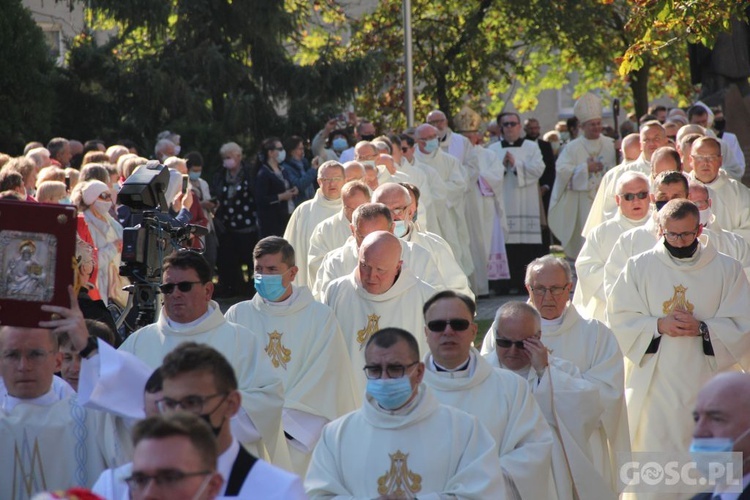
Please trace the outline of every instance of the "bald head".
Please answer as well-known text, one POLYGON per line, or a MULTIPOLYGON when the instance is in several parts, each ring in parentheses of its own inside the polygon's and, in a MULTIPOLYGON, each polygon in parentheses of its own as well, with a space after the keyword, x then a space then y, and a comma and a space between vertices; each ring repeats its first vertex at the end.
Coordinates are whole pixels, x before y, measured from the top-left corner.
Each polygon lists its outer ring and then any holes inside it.
POLYGON ((363 181, 365 176, 364 166, 360 163, 356 161, 351 161, 344 164, 344 170, 345 182, 358 181, 363 181))
POLYGON ((413 215, 412 202, 409 190, 397 183, 387 183, 380 186, 373 192, 372 201, 386 205, 389 209, 393 220, 403 220, 407 222, 411 221, 413 215))
POLYGON ((365 141, 361 141, 356 144, 354 152, 355 160, 360 161, 374 161, 377 157, 379 153, 375 146, 371 142, 365 141))
POLYGON ((447 126, 447 120, 446 116, 442 111, 438 110, 432 110, 427 116, 427 122, 437 128, 438 132, 442 132, 446 130, 447 126))
POLYGON ((399 239, 389 232, 383 231, 374 231, 365 237, 360 246, 358 259, 359 264, 355 272, 359 282, 368 293, 375 294, 382 294, 389 290, 395 282, 400 272, 402 262, 401 258, 402 248, 399 239))
POLYGON ((438 130, 433 126, 429 124, 425 123, 418 126, 415 132, 415 138, 418 140, 423 140, 432 138, 437 136, 438 130))
POLYGON ((622 142, 621 149, 622 154, 625 161, 632 161, 636 160, 639 156, 641 152, 640 135, 636 133, 626 135, 622 142))

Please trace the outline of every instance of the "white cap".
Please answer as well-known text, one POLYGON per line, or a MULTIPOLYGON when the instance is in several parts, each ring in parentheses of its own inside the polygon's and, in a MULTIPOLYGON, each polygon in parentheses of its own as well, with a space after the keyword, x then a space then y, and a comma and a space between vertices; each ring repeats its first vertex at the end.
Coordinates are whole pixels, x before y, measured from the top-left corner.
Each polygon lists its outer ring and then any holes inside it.
POLYGON ((109 190, 108 186, 104 183, 98 180, 92 180, 87 182, 85 187, 82 189, 83 199, 84 203, 88 206, 91 206, 102 193, 110 191, 109 190))
POLYGON ((601 99, 597 96, 591 93, 585 93, 575 104, 573 110, 576 117, 581 124, 594 119, 602 119, 602 110, 601 99))

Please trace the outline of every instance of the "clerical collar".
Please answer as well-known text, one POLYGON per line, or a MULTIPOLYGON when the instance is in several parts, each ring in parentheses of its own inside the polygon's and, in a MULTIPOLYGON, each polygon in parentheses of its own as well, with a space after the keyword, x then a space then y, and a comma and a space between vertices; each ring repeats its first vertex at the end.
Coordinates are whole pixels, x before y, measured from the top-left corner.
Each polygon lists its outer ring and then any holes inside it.
POLYGON ((299 294, 298 292, 298 288, 291 284, 292 288, 292 292, 288 298, 279 302, 270 301, 266 299, 261 297, 262 301, 267 305, 273 307, 286 307, 292 304, 299 294))
POLYGON ((424 396, 424 391, 422 390, 421 385, 417 387, 417 393, 415 397, 408 403, 402 407, 396 410, 388 410, 381 407, 373 398, 372 400, 374 405, 377 410, 386 413, 390 415, 406 415, 410 413, 420 403, 424 396))
POLYGON ((631 223, 635 225, 642 225, 646 223, 651 215, 652 215, 651 212, 647 212, 645 216, 640 219, 632 219, 628 217, 626 217, 621 211, 621 217, 631 223))
POLYGON ((209 303, 207 312, 203 315, 197 319, 191 322, 187 323, 181 323, 171 320, 167 315, 166 317, 169 327, 176 331, 180 332, 187 331, 195 327, 200 323, 209 317, 213 312, 214 308, 209 303))
POLYGON ((430 370, 442 376, 453 378, 468 378, 472 375, 473 367, 476 364, 471 352, 468 359, 463 363, 454 369, 450 369, 442 366, 435 362, 434 358, 431 354, 427 366, 430 370))
POLYGON ((525 139, 524 138, 520 138, 515 141, 511 143, 504 139, 501 140, 501 144, 503 148, 516 147, 521 147, 521 146, 525 139))
POLYGON ((528 379, 528 376, 531 370, 531 366, 530 364, 518 370, 513 370, 507 367, 500 362, 498 360, 498 363, 501 368, 509 370, 525 379, 528 379))
POLYGON ((558 326, 562 324, 564 319, 564 312, 557 318, 551 319, 547 319, 541 318, 541 324, 543 331, 545 327, 554 326, 558 326))
POLYGON ((14 397, 6 393, 3 400, 2 409, 7 413, 11 412, 18 404, 30 404, 40 406, 51 406, 60 400, 60 398, 51 386, 49 391, 43 395, 36 398, 28 399, 22 399, 14 397))

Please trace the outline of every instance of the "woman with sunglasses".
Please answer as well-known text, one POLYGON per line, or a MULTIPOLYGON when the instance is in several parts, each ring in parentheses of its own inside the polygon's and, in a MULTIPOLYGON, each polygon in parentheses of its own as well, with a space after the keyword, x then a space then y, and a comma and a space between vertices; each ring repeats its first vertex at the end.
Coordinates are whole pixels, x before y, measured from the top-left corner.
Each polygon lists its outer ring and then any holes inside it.
POLYGON ((257 176, 255 180, 255 198, 260 238, 271 236, 283 236, 288 220, 294 208, 293 198, 300 192, 297 188, 293 186, 281 167, 286 157, 286 152, 279 138, 272 137, 263 141, 258 157, 257 176))
POLYGON ((122 246, 123 228, 110 214, 112 203, 111 191, 107 185, 97 179, 78 183, 71 194, 71 201, 78 209, 78 235, 83 245, 87 246, 94 256, 94 269, 78 269, 85 273, 83 284, 88 289, 90 297, 94 300, 101 299, 106 304, 113 301, 121 306, 127 303, 127 293, 121 290, 126 284, 119 275, 120 257, 122 246))

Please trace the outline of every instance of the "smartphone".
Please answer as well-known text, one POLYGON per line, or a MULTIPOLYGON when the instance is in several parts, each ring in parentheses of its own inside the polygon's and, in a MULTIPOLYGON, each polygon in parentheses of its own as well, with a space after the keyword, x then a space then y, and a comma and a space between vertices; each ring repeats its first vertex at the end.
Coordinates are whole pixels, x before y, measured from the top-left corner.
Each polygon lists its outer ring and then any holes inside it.
POLYGON ((189 176, 184 174, 182 176, 182 193, 184 196, 187 192, 189 184, 189 176))
POLYGON ((71 181, 69 175, 66 175, 65 177, 65 181, 66 191, 69 192, 70 190, 71 181))

